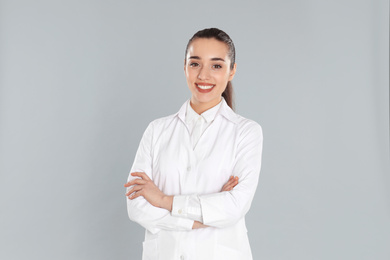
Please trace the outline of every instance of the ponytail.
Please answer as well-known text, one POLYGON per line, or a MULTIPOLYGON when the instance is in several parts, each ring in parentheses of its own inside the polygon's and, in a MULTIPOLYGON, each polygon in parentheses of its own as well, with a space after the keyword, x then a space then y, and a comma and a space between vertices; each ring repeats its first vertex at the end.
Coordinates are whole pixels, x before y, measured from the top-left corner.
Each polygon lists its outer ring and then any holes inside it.
POLYGON ((234 111, 235 109, 233 93, 233 87, 231 81, 229 81, 225 90, 222 94, 222 96, 225 100, 230 108, 234 111))

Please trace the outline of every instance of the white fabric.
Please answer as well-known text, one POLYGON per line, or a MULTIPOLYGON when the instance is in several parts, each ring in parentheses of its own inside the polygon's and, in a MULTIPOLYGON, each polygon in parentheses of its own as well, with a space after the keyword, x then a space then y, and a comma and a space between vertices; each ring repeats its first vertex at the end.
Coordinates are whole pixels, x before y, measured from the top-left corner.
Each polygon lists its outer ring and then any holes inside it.
MULTIPOLYGON (((142 196, 132 200, 127 199, 128 212, 130 219, 145 227, 145 240, 143 244, 143 259, 155 259, 166 260, 181 259, 202 260, 206 259, 223 260, 248 260, 252 258, 245 222, 245 215, 249 209, 257 186, 261 165, 263 137, 261 126, 257 123, 238 115, 227 106, 226 102, 223 98, 214 119, 200 137, 194 147, 192 142, 189 127, 186 123, 185 116, 189 100, 187 100, 176 114, 157 119, 150 123, 145 131, 136 154, 134 162, 130 172, 141 171, 145 172, 166 195, 174 195, 174 200, 172 213, 166 210, 152 206, 142 196), (219 192, 232 174, 239 177, 239 183, 231 192, 219 192), (200 220, 210 227, 192 230, 193 220, 200 220)), ((129 174, 128 182, 134 178, 129 174)))
POLYGON ((191 138, 192 144, 194 149, 200 137, 208 126, 209 126, 214 119, 218 111, 218 110, 222 103, 222 98, 221 101, 215 106, 205 111, 200 115, 191 107, 190 102, 187 102, 187 107, 186 112, 185 121, 188 127, 191 138))

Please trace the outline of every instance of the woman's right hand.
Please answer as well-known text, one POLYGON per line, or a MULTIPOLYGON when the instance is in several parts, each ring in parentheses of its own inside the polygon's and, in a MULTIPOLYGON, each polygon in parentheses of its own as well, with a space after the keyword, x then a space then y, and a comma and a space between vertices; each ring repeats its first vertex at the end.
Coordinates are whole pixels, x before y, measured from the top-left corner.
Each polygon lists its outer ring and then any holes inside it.
POLYGON ((231 176, 228 181, 222 188, 221 192, 224 191, 231 191, 238 183, 238 177, 231 176))

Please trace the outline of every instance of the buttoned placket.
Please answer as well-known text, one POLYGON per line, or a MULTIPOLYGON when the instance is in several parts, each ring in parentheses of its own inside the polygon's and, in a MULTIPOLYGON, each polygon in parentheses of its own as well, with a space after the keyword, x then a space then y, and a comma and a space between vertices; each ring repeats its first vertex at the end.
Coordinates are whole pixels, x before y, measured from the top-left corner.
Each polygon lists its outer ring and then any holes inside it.
MULTIPOLYGON (((182 189, 187 191, 190 193, 194 193, 197 191, 192 189, 194 188, 193 182, 196 181, 196 158, 194 149, 187 149, 189 154, 185 157, 188 158, 187 166, 184 171, 184 173, 181 178, 182 189)), ((191 243, 187 243, 189 242, 184 239, 184 234, 179 234, 181 237, 181 239, 178 239, 179 243, 178 249, 180 249, 175 253, 179 260, 190 260, 191 250, 189 247, 191 243)), ((192 146, 193 145, 190 131, 190 127, 183 121, 181 122, 185 125, 186 131, 186 137, 183 141, 192 146)), ((184 213, 184 209, 180 209, 177 211, 180 215, 184 213)), ((191 252, 194 253, 196 252, 191 252)))
MULTIPOLYGON (((188 153, 190 153, 185 157, 189 159, 188 160, 185 165, 184 173, 182 177, 181 178, 181 183, 183 190, 187 190, 190 192, 195 192, 197 191, 192 191, 194 185, 193 184, 195 180, 196 182, 196 166, 197 164, 194 149, 187 149, 188 153)), ((192 142, 190 130, 189 126, 183 121, 181 122, 185 125, 187 132, 186 137, 184 141, 189 143, 187 144, 192 146, 192 142)), ((177 213, 182 214, 183 210, 179 209, 177 213)))
MULTIPOLYGON (((203 146, 207 145, 201 141, 206 137, 207 133, 215 120, 216 114, 221 104, 214 108, 214 111, 209 111, 205 116, 202 112, 201 116, 195 112, 191 107, 189 103, 187 103, 187 109, 185 117, 180 117, 181 121, 184 125, 185 137, 183 141, 185 146, 190 147, 190 149, 187 149, 187 154, 182 156, 183 160, 185 157, 187 161, 183 163, 184 168, 180 180, 181 190, 186 190, 186 194, 193 194, 197 193, 196 186, 198 175, 198 163, 203 160, 205 150, 208 150, 203 146), (210 124, 207 120, 211 120, 210 124)), ((185 217, 189 214, 186 207, 192 203, 189 201, 182 201, 177 205, 182 205, 182 208, 174 208, 174 214, 185 217)), ((194 215, 194 212, 190 213, 194 215)))
MULTIPOLYGON (((202 129, 202 127, 199 127, 201 133, 198 139, 194 148, 187 150, 188 154, 184 157, 189 160, 184 164, 185 168, 182 175, 180 179, 181 187, 182 189, 188 191, 185 193, 190 194, 197 193, 197 191, 193 189, 196 185, 193 184, 197 182, 197 175, 198 163, 203 159, 204 155, 202 152, 204 147, 205 143, 202 143, 202 141, 209 130, 213 126, 213 122, 208 125, 206 129, 202 129)), ((182 121, 185 126, 186 130, 186 138, 182 141, 187 142, 187 145, 193 145, 192 136, 190 130, 190 126, 186 122, 182 121)), ((187 214, 184 209, 179 208, 176 212, 180 215, 183 214, 187 214)), ((203 121, 205 119, 201 116, 193 121, 197 122, 199 118, 203 121)), ((217 118, 212 121, 218 120, 217 118)))

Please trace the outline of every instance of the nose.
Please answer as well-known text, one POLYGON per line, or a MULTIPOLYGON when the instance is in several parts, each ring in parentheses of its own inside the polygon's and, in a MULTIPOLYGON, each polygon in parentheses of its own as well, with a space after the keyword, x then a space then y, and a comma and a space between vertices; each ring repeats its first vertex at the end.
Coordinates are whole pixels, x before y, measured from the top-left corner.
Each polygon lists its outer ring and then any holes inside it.
POLYGON ((210 72, 208 68, 207 67, 203 67, 199 70, 198 79, 202 80, 206 80, 210 78, 210 72))

